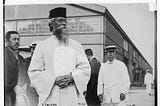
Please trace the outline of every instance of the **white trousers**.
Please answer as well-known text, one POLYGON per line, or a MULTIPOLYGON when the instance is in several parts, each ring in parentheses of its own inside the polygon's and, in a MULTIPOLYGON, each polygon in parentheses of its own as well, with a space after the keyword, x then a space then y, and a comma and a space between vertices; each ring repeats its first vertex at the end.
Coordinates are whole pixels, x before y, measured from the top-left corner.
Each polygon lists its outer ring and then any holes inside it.
POLYGON ((146 85, 146 91, 148 94, 151 93, 151 83, 147 84, 146 85))

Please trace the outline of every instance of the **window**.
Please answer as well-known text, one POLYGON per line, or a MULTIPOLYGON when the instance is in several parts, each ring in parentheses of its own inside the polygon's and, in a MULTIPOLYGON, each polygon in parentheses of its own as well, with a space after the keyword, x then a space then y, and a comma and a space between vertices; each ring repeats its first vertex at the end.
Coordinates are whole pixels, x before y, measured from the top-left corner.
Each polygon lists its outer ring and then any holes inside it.
POLYGON ((123 46, 126 51, 128 51, 128 42, 125 40, 124 39, 123 46))
POLYGON ((37 20, 36 23, 36 32, 37 34, 41 34, 44 33, 42 34, 46 33, 50 33, 48 23, 48 19, 40 19, 42 20, 37 20))
POLYGON ((22 21, 18 21, 17 31, 22 35, 27 34, 35 34, 36 29, 34 28, 36 28, 35 25, 35 20, 20 20, 22 21))
MULTIPOLYGON (((67 18, 67 24, 68 32, 69 34, 80 33, 99 33, 103 32, 103 17, 101 16, 94 16, 92 17, 71 17, 67 18)), ((17 31, 22 35, 31 35, 50 34, 48 23, 48 19, 29 19, 25 20, 20 20, 8 21, 4 22, 6 23, 5 27, 6 25, 5 32, 8 29, 13 29, 17 31)))
POLYGON ((133 56, 135 59, 135 54, 136 54, 134 50, 133 52, 133 56))
POLYGON ((94 17, 78 17, 68 18, 67 21, 68 33, 94 33, 98 32, 98 33, 103 31, 103 28, 102 17, 96 16, 94 17))
POLYGON ((5 33, 9 31, 14 30, 16 31, 16 21, 8 21, 6 22, 5 23, 5 33))

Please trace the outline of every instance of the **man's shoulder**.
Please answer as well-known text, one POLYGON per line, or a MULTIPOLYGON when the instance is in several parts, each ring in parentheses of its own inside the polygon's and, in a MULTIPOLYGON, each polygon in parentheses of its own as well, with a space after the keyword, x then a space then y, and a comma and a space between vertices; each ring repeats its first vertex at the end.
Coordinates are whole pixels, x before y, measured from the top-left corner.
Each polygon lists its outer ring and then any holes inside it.
POLYGON ((123 64, 125 63, 120 60, 116 59, 115 60, 114 59, 115 63, 119 64, 123 64))
POLYGON ((4 51, 5 49, 5 57, 13 57, 14 54, 12 53, 8 46, 5 46, 4 51))
POLYGON ((39 43, 46 43, 52 40, 53 38, 51 35, 50 37, 45 39, 45 40, 40 41, 39 43))
POLYGON ((94 58, 90 61, 96 62, 94 63, 100 64, 100 62, 96 57, 92 57, 94 58))
POLYGON ((102 68, 103 67, 104 67, 109 63, 105 62, 104 63, 100 63, 102 68))
POLYGON ((81 43, 71 38, 69 38, 69 43, 79 45, 81 45, 81 43))
POLYGON ((81 43, 80 43, 77 41, 70 38, 69 39, 69 46, 75 49, 75 50, 82 51, 83 47, 82 47, 81 43))
POLYGON ((39 45, 39 46, 43 45, 43 46, 49 43, 50 41, 51 43, 52 37, 50 37, 44 40, 40 41, 39 41, 37 45, 39 45))

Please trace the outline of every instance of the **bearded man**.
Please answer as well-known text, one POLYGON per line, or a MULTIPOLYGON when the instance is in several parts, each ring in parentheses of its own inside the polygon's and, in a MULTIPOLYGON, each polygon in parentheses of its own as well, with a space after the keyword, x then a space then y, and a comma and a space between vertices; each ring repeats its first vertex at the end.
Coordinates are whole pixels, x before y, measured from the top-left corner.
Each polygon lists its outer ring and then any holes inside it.
POLYGON ((83 92, 86 90, 88 81, 90 77, 90 66, 81 44, 76 41, 69 38, 67 33, 66 24, 66 8, 60 7, 50 10, 49 19, 49 23, 50 31, 51 31, 53 35, 49 38, 43 41, 38 43, 33 54, 32 60, 31 61, 28 72, 31 82, 31 86, 35 87, 36 90, 39 96, 39 106, 75 106, 86 105, 85 100, 83 96, 83 92))

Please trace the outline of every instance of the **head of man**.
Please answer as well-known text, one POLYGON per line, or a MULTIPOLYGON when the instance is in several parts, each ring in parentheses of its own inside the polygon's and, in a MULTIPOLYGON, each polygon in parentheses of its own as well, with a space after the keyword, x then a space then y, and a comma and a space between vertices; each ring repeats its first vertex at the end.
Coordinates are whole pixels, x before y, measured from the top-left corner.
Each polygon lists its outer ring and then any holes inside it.
POLYGON ((106 49, 106 53, 107 59, 108 60, 111 62, 116 58, 116 53, 117 49, 116 51, 116 46, 108 46, 104 49, 106 49))
POLYGON ((60 7, 50 10, 49 15, 49 26, 50 30, 53 34, 54 35, 60 40, 58 41, 63 41, 65 42, 68 37, 66 25, 67 24, 66 19, 66 8, 60 7))
POLYGON ((148 69, 147 68, 146 73, 150 73, 150 70, 148 69))
POLYGON ((5 38, 6 36, 6 42, 7 46, 13 50, 18 50, 20 43, 20 36, 18 32, 16 31, 9 31, 7 32, 5 38))
POLYGON ((90 49, 85 49, 85 53, 88 59, 89 62, 90 60, 93 55, 93 51, 90 49))

